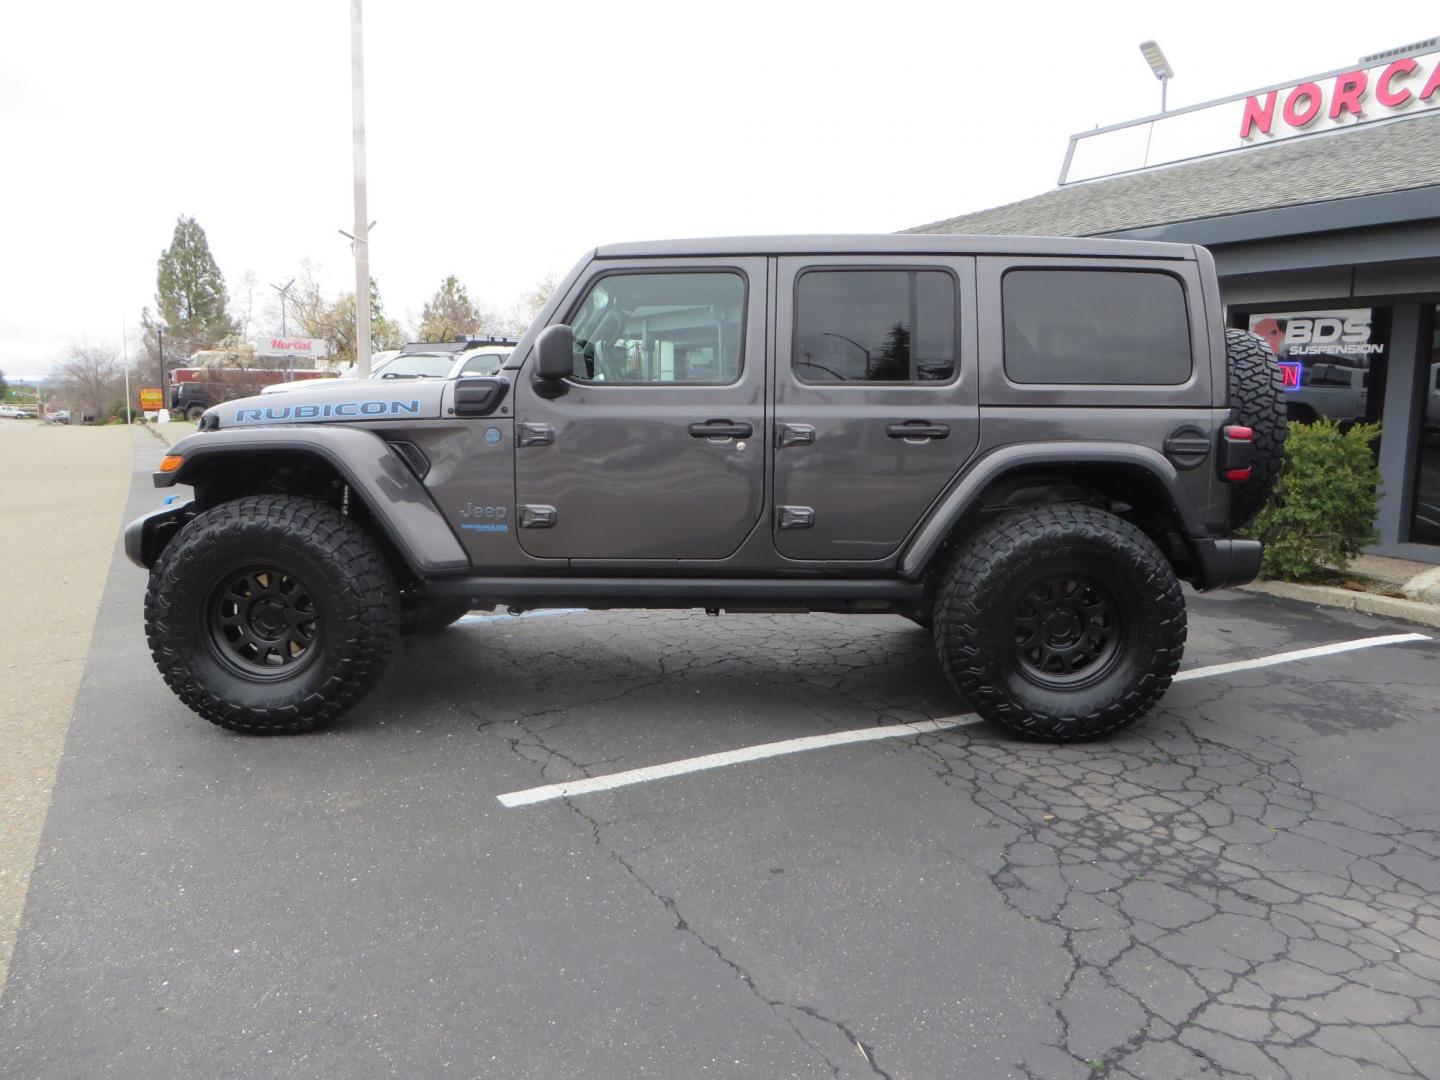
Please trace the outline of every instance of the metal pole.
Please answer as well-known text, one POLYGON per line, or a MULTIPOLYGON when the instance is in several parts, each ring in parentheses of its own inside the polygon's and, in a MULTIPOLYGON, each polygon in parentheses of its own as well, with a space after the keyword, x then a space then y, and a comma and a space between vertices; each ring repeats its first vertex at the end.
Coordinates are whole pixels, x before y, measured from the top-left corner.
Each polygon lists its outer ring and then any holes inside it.
POLYGON ((156 328, 157 338, 157 350, 159 367, 160 385, 162 396, 162 409, 168 406, 169 399, 166 392, 165 379, 165 369, 163 351, 163 330, 158 324, 156 328))
POLYGON ((128 327, 122 318, 122 361, 125 385, 126 421, 127 425, 132 424, 130 376, 128 358, 128 327))
POLYGON ((366 203, 366 175, 362 0, 351 0, 353 161, 355 222, 354 235, 356 282, 356 372, 359 379, 368 379, 371 372, 371 316, 369 300, 368 217, 366 203))
POLYGON ((1162 113, 1167 112, 1167 102, 1168 78, 1161 78, 1162 90, 1162 113))

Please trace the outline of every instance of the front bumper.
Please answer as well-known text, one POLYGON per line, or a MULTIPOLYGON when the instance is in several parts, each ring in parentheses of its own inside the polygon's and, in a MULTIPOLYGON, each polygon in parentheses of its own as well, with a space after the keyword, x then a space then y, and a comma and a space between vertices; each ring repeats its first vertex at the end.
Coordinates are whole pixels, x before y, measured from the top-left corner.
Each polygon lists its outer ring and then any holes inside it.
POLYGON ((194 514, 193 503, 189 502, 181 503, 177 502, 159 508, 130 523, 124 530, 124 546, 127 557, 138 566, 148 570, 153 566, 163 548, 194 514))
POLYGON ((1254 580, 1260 569, 1263 547, 1260 541, 1236 538, 1196 539, 1190 542, 1199 568, 1199 581, 1196 586, 1202 591, 1246 584, 1254 580))

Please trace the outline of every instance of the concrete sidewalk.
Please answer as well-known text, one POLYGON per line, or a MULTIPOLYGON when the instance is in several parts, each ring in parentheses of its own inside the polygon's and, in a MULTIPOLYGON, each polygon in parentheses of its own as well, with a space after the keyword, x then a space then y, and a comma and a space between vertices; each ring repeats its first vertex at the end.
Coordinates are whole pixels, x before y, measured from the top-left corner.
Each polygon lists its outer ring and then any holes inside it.
MULTIPOLYGON (((0 634, 0 677, 6 689, 0 699, 0 806, 0 992, 9 969, 18 925, 60 757, 89 646, 97 608, 111 561, 132 472, 132 433, 120 426, 84 427, 7 422, 0 431, 0 461, 6 462, 6 513, 0 516, 0 558, 8 578, 4 634, 0 634)), ((133 436, 149 440, 138 428, 133 436)))

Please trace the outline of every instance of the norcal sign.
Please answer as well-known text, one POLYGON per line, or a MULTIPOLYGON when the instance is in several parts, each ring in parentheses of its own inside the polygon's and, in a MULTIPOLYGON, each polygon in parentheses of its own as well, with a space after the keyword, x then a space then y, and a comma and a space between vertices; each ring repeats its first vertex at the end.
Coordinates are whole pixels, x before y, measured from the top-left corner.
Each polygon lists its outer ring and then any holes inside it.
POLYGON ((1440 111, 1440 37, 1363 59, 1354 66, 1071 136, 1060 180, 1064 184, 1169 164, 1309 134, 1440 111))
POLYGON ((257 356, 289 356, 293 355, 317 357, 328 355, 328 346, 323 339, 271 336, 258 338, 255 343, 255 351, 257 356))
POLYGON ((1246 97, 1240 121, 1240 139, 1255 142, 1290 137, 1316 130, 1375 121, 1440 105, 1440 51, 1417 57, 1405 57, 1383 65, 1346 71, 1321 81, 1304 81, 1284 90, 1274 90, 1246 97))

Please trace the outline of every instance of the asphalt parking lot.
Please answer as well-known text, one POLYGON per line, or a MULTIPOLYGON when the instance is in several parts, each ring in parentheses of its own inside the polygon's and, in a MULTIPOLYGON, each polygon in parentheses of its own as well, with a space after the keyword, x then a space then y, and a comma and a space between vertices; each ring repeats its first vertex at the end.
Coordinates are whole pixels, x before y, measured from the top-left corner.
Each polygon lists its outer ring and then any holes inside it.
MULTIPOLYGON (((241 739, 195 719, 169 694, 148 659, 139 622, 143 574, 117 557, 107 583, 0 1012, 0 1077, 968 1077, 1440 1077, 1440 643, 1412 639, 1248 667, 1214 668, 1322 646, 1413 633, 1419 628, 1232 592, 1192 598, 1187 672, 1147 723, 1100 742, 1062 747, 1021 741, 967 719, 932 659, 928 635, 902 619, 579 612, 468 620, 440 637, 411 639, 381 688, 336 729, 296 739, 241 739), (870 741, 829 745, 568 796, 515 800, 518 792, 785 740, 938 720, 957 725, 870 741)), ((157 504, 147 476, 159 449, 141 449, 129 514, 157 504)))

